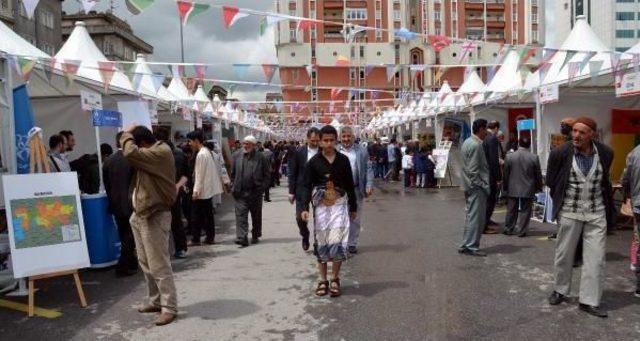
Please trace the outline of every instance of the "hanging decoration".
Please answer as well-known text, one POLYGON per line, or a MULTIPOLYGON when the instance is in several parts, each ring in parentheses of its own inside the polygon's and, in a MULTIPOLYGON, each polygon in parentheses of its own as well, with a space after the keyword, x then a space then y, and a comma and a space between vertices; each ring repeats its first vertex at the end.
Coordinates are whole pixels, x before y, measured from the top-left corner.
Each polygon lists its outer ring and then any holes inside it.
MULTIPOLYGON (((22 0, 22 3, 24 7, 26 13, 29 19, 33 19, 36 8, 39 2, 39 0, 22 0)), ((20 3, 16 5, 20 6, 20 3)))
POLYGON ((191 22, 194 18, 203 13, 207 11, 211 7, 208 4, 196 3, 195 2, 178 0, 177 3, 178 13, 180 17, 181 22, 184 27, 186 24, 191 22))
POLYGON ((134 15, 138 15, 154 3, 155 0, 125 0, 125 2, 126 6, 130 13, 134 15))
POLYGON ((64 71, 66 78, 65 77, 65 82, 67 87, 71 85, 74 81, 75 80, 75 76, 77 73, 79 69, 81 62, 82 61, 78 60, 65 59, 63 64, 62 62, 62 70, 64 71))
POLYGON ((115 64, 116 63, 112 61, 108 61, 104 62, 100 61, 98 62, 99 68, 98 68, 104 84, 104 89, 106 93, 108 90, 114 74, 116 70, 115 64))
POLYGON ((248 16, 249 16, 249 13, 243 12, 237 7, 231 6, 223 6, 222 9, 224 22, 224 26, 227 30, 239 20, 248 16))
POLYGON ((428 39, 430 43, 433 47, 436 53, 438 53, 443 49, 451 44, 451 41, 446 37, 439 35, 430 35, 429 34, 428 39))
POLYGON ((267 83, 271 83, 272 80, 278 67, 277 65, 265 64, 262 65, 262 66, 265 77, 267 83))
POLYGON ((84 12, 87 14, 96 6, 99 1, 100 0, 82 0, 82 4, 84 12))
POLYGON ((20 74, 22 75, 22 79, 26 82, 28 82, 31 76, 33 69, 37 62, 38 61, 34 59, 30 59, 22 57, 18 57, 17 61, 19 68, 20 74))

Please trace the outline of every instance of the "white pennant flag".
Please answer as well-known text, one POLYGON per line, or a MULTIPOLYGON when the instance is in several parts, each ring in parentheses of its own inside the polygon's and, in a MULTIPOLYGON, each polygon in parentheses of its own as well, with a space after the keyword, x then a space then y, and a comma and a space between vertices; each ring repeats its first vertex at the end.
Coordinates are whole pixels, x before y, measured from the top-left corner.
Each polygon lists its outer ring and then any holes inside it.
POLYGON ((35 11, 36 8, 39 2, 39 0, 22 0, 25 10, 29 19, 32 19, 34 15, 35 11))
POLYGON ((99 0, 82 0, 82 5, 85 13, 89 13, 97 4, 99 0))

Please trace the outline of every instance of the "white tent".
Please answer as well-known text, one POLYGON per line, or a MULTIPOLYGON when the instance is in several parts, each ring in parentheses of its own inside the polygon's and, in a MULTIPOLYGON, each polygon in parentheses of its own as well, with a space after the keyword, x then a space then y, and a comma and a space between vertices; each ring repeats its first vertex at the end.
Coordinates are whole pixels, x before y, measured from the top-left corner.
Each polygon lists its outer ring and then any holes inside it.
POLYGON ((450 95, 454 93, 450 86, 447 80, 445 80, 442 85, 440 89, 436 95, 432 100, 429 106, 429 108, 434 110, 435 114, 443 111, 446 109, 442 106, 442 102, 450 95))
POLYGON ((456 107, 461 108, 466 106, 467 104, 464 98, 466 96, 470 96, 483 92, 486 86, 480 77, 475 70, 469 74, 464 82, 453 96, 448 96, 445 100, 442 106, 449 108, 453 108, 456 107))
MULTIPOLYGON (((492 79, 485 87, 484 92, 492 92, 491 96, 486 100, 489 102, 493 102, 510 97, 509 93, 523 89, 522 77, 519 70, 520 64, 520 57, 515 50, 511 50, 507 54, 504 59, 501 66, 492 79)), ((485 98, 484 94, 479 94, 473 99, 472 103, 475 105, 483 104, 485 102, 485 98)))
POLYGON ((22 56, 26 56, 42 58, 50 58, 50 56, 44 52, 32 45, 27 41, 16 33, 10 28, 0 21, 0 42, 0 50, 9 54, 22 56))
POLYGON ((169 92, 159 79, 161 77, 155 78, 152 71, 147 62, 145 54, 137 54, 136 67, 134 71, 134 84, 135 90, 146 96, 155 97, 166 102, 177 101, 176 97, 169 92))

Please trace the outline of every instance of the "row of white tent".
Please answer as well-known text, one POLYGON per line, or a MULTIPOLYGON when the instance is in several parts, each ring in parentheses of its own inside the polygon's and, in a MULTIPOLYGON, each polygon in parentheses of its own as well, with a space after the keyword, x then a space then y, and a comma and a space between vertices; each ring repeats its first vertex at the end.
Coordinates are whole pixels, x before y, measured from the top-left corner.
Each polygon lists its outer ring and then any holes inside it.
MULTIPOLYGON (((552 85, 564 86, 571 82, 575 87, 610 87, 613 91, 614 83, 612 60, 612 53, 597 36, 585 19, 581 17, 576 22, 574 28, 558 51, 548 62, 550 66, 542 76, 540 70, 528 74, 524 82, 520 70, 520 56, 517 51, 511 50, 507 53, 500 67, 490 82, 485 84, 475 70, 469 73, 464 82, 455 93, 445 80, 438 93, 433 96, 425 94, 419 102, 413 101, 409 106, 389 110, 372 120, 366 128, 373 131, 400 125, 418 119, 451 113, 471 110, 475 107, 507 102, 535 102, 536 91, 542 87, 552 85), (592 64, 585 61, 588 51, 592 52, 589 61, 598 63, 600 67, 594 78, 591 70, 592 64), (582 63, 582 68, 570 79, 569 68, 571 63, 582 63), (585 51, 576 53, 565 63, 568 51, 585 51)), ((619 67, 623 69, 631 67, 633 62, 633 55, 640 53, 640 42, 619 56, 619 67)))
MULTIPOLYGON (((123 96, 137 97, 156 102, 161 110, 170 111, 179 107, 200 112, 205 118, 215 118, 245 127, 249 129, 267 134, 272 132, 261 119, 250 113, 242 113, 238 108, 234 108, 231 103, 220 106, 219 99, 214 99, 215 106, 205 93, 201 84, 192 95, 179 76, 173 76, 168 87, 155 83, 164 81, 164 76, 158 81, 148 64, 144 55, 138 55, 134 72, 134 78, 138 77, 133 84, 124 73, 116 69, 110 82, 108 96, 114 97, 123 96)), ((65 96, 79 96, 78 88, 86 88, 101 92, 104 87, 103 78, 100 72, 100 63, 108 61, 89 35, 84 22, 77 22, 73 31, 65 43, 53 58, 55 62, 53 72, 57 75, 51 80, 47 80, 44 75, 35 71, 44 67, 38 64, 28 85, 30 98, 49 98, 65 96), (77 87, 69 87, 65 85, 63 63, 68 60, 81 61, 76 77, 77 87)), ((25 40, 0 21, 0 51, 10 55, 48 60, 52 57, 35 47, 25 40)))

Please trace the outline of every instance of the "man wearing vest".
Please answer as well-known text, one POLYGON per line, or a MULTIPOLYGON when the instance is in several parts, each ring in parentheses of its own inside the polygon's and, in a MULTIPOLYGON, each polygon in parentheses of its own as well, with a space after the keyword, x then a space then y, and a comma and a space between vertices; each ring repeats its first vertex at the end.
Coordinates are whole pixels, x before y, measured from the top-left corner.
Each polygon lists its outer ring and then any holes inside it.
POLYGON ((614 156, 612 149, 596 141, 597 125, 593 119, 583 117, 576 119, 572 129, 572 142, 559 147, 552 151, 549 158, 546 179, 554 203, 553 218, 559 220, 560 225, 557 237, 555 257, 555 289, 549 298, 549 304, 556 305, 562 303, 571 292, 571 281, 574 256, 579 239, 583 240, 583 261, 579 297, 579 308, 592 315, 603 318, 607 316, 607 312, 599 308, 603 289, 607 226, 613 224, 615 211, 609 174, 610 167, 614 156))

